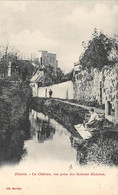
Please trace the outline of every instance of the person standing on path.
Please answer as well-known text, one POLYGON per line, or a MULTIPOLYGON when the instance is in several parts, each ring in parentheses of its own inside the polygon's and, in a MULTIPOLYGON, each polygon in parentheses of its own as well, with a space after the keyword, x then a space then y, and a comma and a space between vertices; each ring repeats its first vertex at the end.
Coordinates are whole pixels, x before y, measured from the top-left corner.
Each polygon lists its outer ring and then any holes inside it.
POLYGON ((50 88, 49 92, 49 96, 51 99, 53 92, 50 88))

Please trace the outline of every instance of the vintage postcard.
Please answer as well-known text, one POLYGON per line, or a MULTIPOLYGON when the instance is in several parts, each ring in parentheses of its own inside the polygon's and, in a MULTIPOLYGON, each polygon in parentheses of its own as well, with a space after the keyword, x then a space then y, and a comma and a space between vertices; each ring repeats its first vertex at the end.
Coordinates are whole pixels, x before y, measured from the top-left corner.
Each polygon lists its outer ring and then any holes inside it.
POLYGON ((118 1, 112 0, 105 1, 103 0, 96 1, 90 0, 59 0, 26 1, 11 0, 7 1, 0 1, 0 195, 57 195, 66 194, 70 195, 75 194, 84 195, 88 194, 93 195, 118 195, 118 187, 117 183, 118 179, 118 27, 117 23, 118 19, 118 1))

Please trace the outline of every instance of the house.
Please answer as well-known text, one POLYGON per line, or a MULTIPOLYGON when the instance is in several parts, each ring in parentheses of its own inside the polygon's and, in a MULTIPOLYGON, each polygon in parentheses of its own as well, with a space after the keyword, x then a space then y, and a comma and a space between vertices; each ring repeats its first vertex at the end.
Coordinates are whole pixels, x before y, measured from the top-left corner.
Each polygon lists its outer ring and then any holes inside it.
POLYGON ((50 53, 49 53, 46 51, 39 51, 37 56, 38 62, 38 66, 35 65, 37 63, 33 62, 32 61, 33 65, 34 66, 35 66, 35 70, 33 75, 31 79, 31 85, 33 89, 33 94, 34 96, 38 94, 38 88, 42 86, 48 86, 54 84, 56 82, 58 69, 59 69, 58 66, 58 61, 56 59, 56 54, 50 53))

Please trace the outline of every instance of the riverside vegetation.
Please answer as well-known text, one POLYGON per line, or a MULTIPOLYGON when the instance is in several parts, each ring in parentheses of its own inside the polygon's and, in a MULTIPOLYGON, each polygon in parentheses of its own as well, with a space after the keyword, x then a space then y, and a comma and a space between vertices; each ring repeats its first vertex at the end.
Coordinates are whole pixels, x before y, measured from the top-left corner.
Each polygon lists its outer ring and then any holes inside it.
POLYGON ((0 81, 0 163, 1 165, 5 163, 12 163, 19 162, 22 157, 25 153, 26 152, 24 148, 24 140, 29 138, 30 123, 29 122, 29 108, 31 100, 32 92, 30 86, 25 82, 16 82, 18 81, 10 82, 9 80, 5 79, 0 81))
POLYGON ((117 167, 118 163, 118 127, 117 125, 115 126, 111 123, 105 119, 104 120, 103 127, 100 128, 99 131, 94 132, 92 137, 88 140, 83 140, 76 131, 73 126, 78 123, 82 123, 85 117, 85 113, 88 112, 86 109, 76 107, 59 101, 52 98, 50 99, 35 97, 32 100, 32 108, 36 110, 37 111, 42 112, 50 117, 55 119, 65 127, 66 127, 68 131, 70 131, 71 135, 77 137, 79 141, 78 144, 77 149, 80 153, 81 154, 80 163, 82 165, 90 164, 105 165, 111 166, 116 165, 117 167))

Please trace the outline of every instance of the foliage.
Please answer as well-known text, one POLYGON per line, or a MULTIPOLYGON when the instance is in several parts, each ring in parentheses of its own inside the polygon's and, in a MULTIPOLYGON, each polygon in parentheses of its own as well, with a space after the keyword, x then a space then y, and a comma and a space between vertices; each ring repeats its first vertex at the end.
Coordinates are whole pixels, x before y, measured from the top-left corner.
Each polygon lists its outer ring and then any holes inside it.
POLYGON ((102 132, 99 134, 94 135, 83 147, 82 149, 84 154, 81 160, 81 164, 90 164, 107 165, 111 166, 114 165, 118 165, 118 135, 117 131, 112 131, 104 128, 103 132, 102 132))
POLYGON ((49 118, 54 118, 56 120, 68 129, 68 131, 70 131, 73 135, 77 135, 78 134, 74 128, 73 126, 79 123, 82 123, 85 117, 85 112, 87 112, 87 110, 83 108, 74 106, 66 103, 63 100, 63 102, 56 100, 52 98, 45 101, 47 102, 44 103, 43 110, 44 114, 47 114, 51 117, 49 118))
POLYGON ((73 79, 73 68, 70 72, 65 75, 65 80, 68 81, 73 79))
POLYGON ((2 77, 6 77, 8 70, 8 66, 9 62, 15 63, 17 61, 18 57, 18 51, 14 46, 10 46, 8 43, 6 46, 2 45, 0 45, 0 76, 2 77))
POLYGON ((31 78, 32 75, 34 70, 34 66, 32 65, 31 61, 27 60, 18 60, 17 63, 17 67, 18 67, 17 71, 20 77, 23 81, 27 81, 26 80, 31 78))
POLYGON ((56 77, 57 83, 63 82, 64 78, 64 74, 62 70, 59 68, 58 67, 56 74, 58 75, 56 77))
POLYGON ((48 67, 47 65, 45 70, 44 68, 45 78, 45 86, 51 85, 55 83, 60 83, 66 80, 63 79, 65 79, 63 71, 59 68, 57 68, 54 72, 53 68, 53 66, 52 68, 49 64, 48 67))
POLYGON ((118 44, 116 38, 110 38, 106 35, 101 32, 99 34, 96 28, 94 31, 94 34, 92 36, 92 40, 89 41, 87 45, 83 41, 83 46, 85 51, 84 52, 80 58, 80 63, 83 67, 84 69, 87 68, 89 69, 94 68, 98 68, 100 71, 104 65, 105 65, 109 66, 112 62, 112 64, 117 61, 117 58, 113 55, 115 57, 110 58, 111 53, 115 52, 114 51, 118 52, 118 44))
POLYGON ((32 75, 34 70, 34 66, 33 66, 31 61, 29 60, 23 60, 19 59, 22 58, 19 56, 19 52, 15 47, 8 44, 8 45, 5 46, 3 45, 0 46, 0 77, 6 78, 8 75, 8 66, 10 61, 11 63, 11 70, 12 80, 17 80, 21 79, 21 80, 25 81, 30 78, 31 78, 32 75))
POLYGON ((0 111, 1 109, 0 116, 0 164, 10 162, 19 162, 19 161, 22 157, 26 151, 25 152, 24 145, 24 140, 28 138, 29 134, 29 129, 30 129, 29 125, 28 114, 28 109, 31 99, 31 89, 27 83, 19 82, 10 82, 6 80, 2 81, 0 81, 1 90, 0 103, 0 111))

